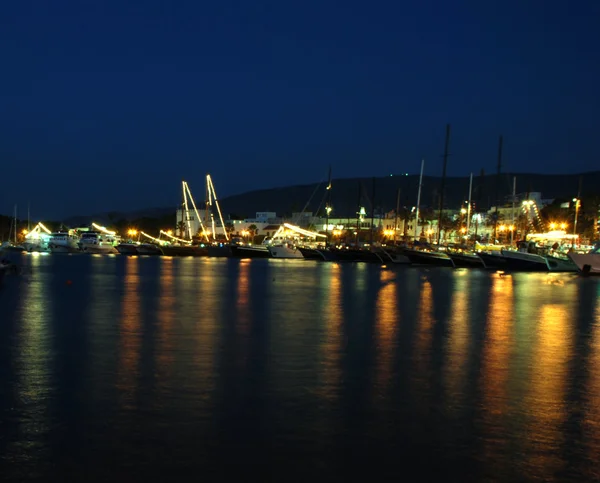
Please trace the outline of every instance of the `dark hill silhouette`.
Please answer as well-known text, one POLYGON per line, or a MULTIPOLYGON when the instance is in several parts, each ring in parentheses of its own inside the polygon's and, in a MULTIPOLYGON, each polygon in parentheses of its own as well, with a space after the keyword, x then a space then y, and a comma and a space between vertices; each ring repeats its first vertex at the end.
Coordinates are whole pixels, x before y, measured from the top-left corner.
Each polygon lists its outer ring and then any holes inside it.
MULTIPOLYGON (((253 217, 257 211, 274 211, 279 216, 288 216, 303 209, 309 201, 306 211, 316 213, 324 208, 325 187, 327 182, 313 184, 257 190, 223 198, 220 202, 224 216, 234 214, 241 217, 253 217)), ((517 180, 517 193, 531 192, 541 192, 544 198, 571 198, 577 195, 580 175, 583 177, 582 194, 600 193, 600 171, 579 174, 554 175, 527 173, 515 173, 517 180)), ((361 199, 360 204, 370 213, 373 182, 373 178, 352 178, 348 179, 334 179, 332 183, 331 204, 333 208, 332 217, 353 217, 357 210, 360 185, 361 199)), ((419 176, 415 175, 396 175, 375 178, 375 208, 386 212, 394 209, 396 205, 397 189, 401 189, 401 205, 409 207, 416 204, 419 176)), ((498 198, 503 202, 512 192, 512 173, 503 173, 498 177, 494 174, 476 173, 473 180, 473 200, 478 210, 486 210, 495 205, 496 195, 496 181, 498 178, 498 198)), ((134 212, 104 213, 87 216, 72 217, 63 221, 71 226, 85 223, 92 219, 100 223, 108 224, 117 219, 135 220, 141 218, 160 218, 174 214, 176 207, 176 203, 171 207, 147 209, 134 212)), ((459 209, 468 196, 469 177, 447 177, 444 201, 445 208, 459 209)), ((421 204, 438 209, 441 177, 424 176, 421 204)))

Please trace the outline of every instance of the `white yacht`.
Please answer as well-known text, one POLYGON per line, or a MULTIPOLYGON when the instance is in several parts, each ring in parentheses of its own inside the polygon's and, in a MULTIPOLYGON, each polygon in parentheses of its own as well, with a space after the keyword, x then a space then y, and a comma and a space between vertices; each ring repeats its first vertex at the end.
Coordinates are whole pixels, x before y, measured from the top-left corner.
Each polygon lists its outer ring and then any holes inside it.
POLYGON ((83 233, 79 241, 79 247, 82 252, 89 253, 107 254, 114 253, 119 253, 115 246, 119 244, 118 236, 112 235, 92 231, 83 233))
POLYGON ((303 259, 304 257, 299 249, 292 244, 287 242, 283 242, 268 246, 268 249, 272 258, 303 259))
POLYGON ((74 253, 80 251, 78 244, 80 238, 71 231, 69 232, 62 232, 50 233, 48 241, 48 248, 51 253, 74 253))
POLYGON ((600 275, 600 244, 593 249, 587 253, 569 253, 568 256, 577 266, 579 270, 585 274, 600 275))

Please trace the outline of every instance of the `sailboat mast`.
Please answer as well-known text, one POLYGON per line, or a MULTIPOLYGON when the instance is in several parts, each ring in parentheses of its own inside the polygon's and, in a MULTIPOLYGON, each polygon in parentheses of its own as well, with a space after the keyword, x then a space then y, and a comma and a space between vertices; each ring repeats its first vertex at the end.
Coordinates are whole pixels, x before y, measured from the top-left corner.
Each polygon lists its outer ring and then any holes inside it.
POLYGON ((359 182, 359 187, 358 194, 357 209, 356 230, 356 246, 358 247, 359 240, 360 220, 360 205, 362 193, 362 187, 360 179, 359 182))
POLYGON ((441 236, 442 213, 443 207, 446 176, 447 163, 448 153, 450 134, 450 124, 447 124, 446 129, 445 147, 444 151, 443 160, 443 167, 441 184, 440 189, 440 202, 439 207, 438 226, 438 230, 437 243, 439 247, 441 236))
POLYGON ((28 201, 27 214, 27 230, 29 233, 30 229, 30 204, 28 201))
POLYGON ((473 174, 473 173, 470 174, 469 191, 468 201, 467 214, 467 224, 466 228, 467 242, 469 239, 469 235, 471 216, 472 193, 473 174))
POLYGON ((375 205, 375 176, 374 178, 373 176, 372 181, 371 211, 370 235, 370 246, 372 250, 372 248, 374 235, 374 227, 375 205))
POLYGON ((497 237, 498 208, 499 200, 499 187, 501 168, 502 157, 503 139, 502 135, 500 135, 499 140, 498 152, 497 169, 496 184, 495 203, 494 226, 493 232, 494 238, 494 244, 497 237))
POLYGON ((398 241, 397 240, 398 219, 399 214, 400 204, 401 189, 402 188, 398 187, 397 192, 397 196, 395 213, 394 230, 394 242, 398 241))
MULTIPOLYGON (((574 220, 573 235, 577 236, 577 228, 578 216, 581 200, 582 178, 580 175, 579 179, 578 194, 576 199, 575 200, 575 215, 574 220)), ((573 237, 572 247, 576 246, 575 245, 575 237, 573 237)))
POLYGON ((515 222, 515 215, 516 183, 516 176, 514 176, 513 179, 512 205, 512 218, 511 225, 512 227, 510 241, 511 247, 512 245, 514 240, 515 222))
POLYGON ((14 208, 14 240, 15 246, 17 243, 17 206, 15 203, 14 208))
POLYGON ((422 182, 424 167, 424 159, 422 159, 419 179, 419 183, 417 201, 416 211, 416 215, 415 230, 414 239, 417 240, 418 236, 419 215, 420 205, 422 182))
POLYGON ((328 245, 328 240, 329 232, 328 234, 329 222, 329 216, 331 209, 330 205, 331 189, 332 184, 331 183, 331 177, 332 173, 331 166, 329 166, 328 179, 328 184, 326 188, 327 192, 327 196, 325 208, 326 213, 326 217, 325 236, 326 234, 325 244, 326 248, 328 245))

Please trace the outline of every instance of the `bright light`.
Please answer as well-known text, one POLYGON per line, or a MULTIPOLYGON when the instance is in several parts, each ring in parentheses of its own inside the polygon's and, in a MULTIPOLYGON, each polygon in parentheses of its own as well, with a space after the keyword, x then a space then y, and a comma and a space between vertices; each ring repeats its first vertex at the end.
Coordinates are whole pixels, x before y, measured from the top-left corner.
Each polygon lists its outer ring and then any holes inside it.
POLYGON ((247 230, 242 230, 241 235, 244 237, 246 237, 250 235, 249 231, 247 230))
POLYGON ((168 236, 172 236, 173 232, 172 230, 167 230, 166 233, 168 236))
POLYGON ((550 222, 550 226, 549 224, 551 230, 554 230, 556 227, 556 223, 552 222, 551 224, 550 222))
POLYGON ((27 229, 23 229, 22 234, 25 235, 29 232, 28 231, 27 229))
POLYGON ((333 235, 336 236, 340 236, 342 233, 342 231, 337 229, 333 230, 333 235))
POLYGON ((561 229, 564 230, 566 229, 567 225, 566 223, 561 223, 560 226, 561 229))
POLYGON ((332 209, 330 206, 327 206, 326 209, 327 214, 329 215, 331 213, 332 209))
POLYGON ((466 228, 464 227, 463 226, 460 230, 462 234, 466 233, 466 228))
POLYGON ((513 231, 514 230, 514 226, 512 225, 511 225, 508 227, 509 231, 513 231))
POLYGON ((128 231, 128 235, 130 236, 134 236, 138 233, 136 229, 129 229, 128 231))
POLYGON ((108 230, 106 227, 98 225, 99 224, 93 223, 92 222, 92 226, 98 230, 108 235, 115 235, 116 233, 116 232, 108 230))
POLYGON ((434 232, 434 230, 432 229, 428 229, 426 233, 429 235, 432 235, 434 232))
POLYGON ((463 215, 467 213, 467 210, 465 208, 461 208, 461 212, 463 215))
POLYGON ((384 236, 389 237, 393 237, 394 235, 394 230, 384 230, 384 236))
POLYGON ((506 230, 506 226, 504 225, 500 225, 499 229, 500 231, 504 231, 506 230))

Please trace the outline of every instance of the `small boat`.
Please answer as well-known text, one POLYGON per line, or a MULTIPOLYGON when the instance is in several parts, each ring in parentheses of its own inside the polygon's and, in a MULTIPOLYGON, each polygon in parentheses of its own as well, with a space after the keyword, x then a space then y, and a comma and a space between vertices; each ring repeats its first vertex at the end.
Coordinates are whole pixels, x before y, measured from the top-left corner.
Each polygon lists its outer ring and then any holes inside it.
POLYGON ((485 268, 484 264, 482 260, 477 254, 466 252, 452 252, 450 250, 447 254, 449 258, 451 258, 456 268, 485 268))
POLYGON ((506 261, 506 269, 510 271, 535 272, 546 272, 550 270, 546 258, 537 254, 520 251, 502 250, 501 253, 506 261))
POLYGON ((232 256, 236 258, 271 258, 271 254, 269 251, 267 246, 263 245, 233 245, 230 247, 232 254, 232 256))
POLYGON ((12 242, 6 242, 1 245, 0 246, 0 251, 21 253, 26 251, 26 250, 23 246, 11 243, 12 242))
POLYGON ((117 243, 117 238, 113 235, 112 235, 91 231, 83 233, 78 244, 81 251, 85 253, 100 254, 114 254, 118 252, 115 246, 117 243))
POLYGON ((139 246, 134 243, 120 243, 115 247, 118 252, 123 255, 137 255, 138 253, 137 247, 139 246))
POLYGON ((403 254, 407 256, 412 264, 417 265, 428 265, 454 268, 455 266, 453 261, 446 253, 434 251, 429 251, 413 249, 407 249, 409 248, 403 250, 403 254))
POLYGON ((579 270, 577 266, 570 258, 566 257, 561 257, 553 255, 545 255, 550 272, 576 272, 579 270))
POLYGON ((576 265, 579 271, 586 275, 600 275, 600 244, 587 253, 570 253, 567 255, 572 262, 576 265))
POLYGON ((267 246, 272 258, 276 258, 295 259, 303 259, 304 257, 301 251, 296 247, 288 243, 282 243, 280 244, 267 246))
POLYGON ((481 252, 476 255, 481 259, 483 264, 484 268, 494 270, 502 270, 507 269, 507 262, 505 257, 498 251, 494 251, 490 252, 481 252))
POLYGON ((50 233, 48 241, 48 247, 51 253, 73 253, 80 252, 79 243, 79 238, 75 235, 69 232, 62 232, 58 231, 60 232, 50 233))
POLYGON ((166 256, 179 256, 183 257, 188 256, 198 257, 203 256, 208 256, 208 251, 206 247, 202 247, 194 245, 176 245, 165 245, 160 247, 161 252, 166 256))
POLYGON ((149 243, 144 243, 137 246, 137 253, 140 255, 161 255, 162 253, 160 248, 158 245, 149 243))

